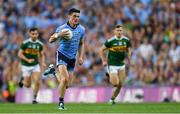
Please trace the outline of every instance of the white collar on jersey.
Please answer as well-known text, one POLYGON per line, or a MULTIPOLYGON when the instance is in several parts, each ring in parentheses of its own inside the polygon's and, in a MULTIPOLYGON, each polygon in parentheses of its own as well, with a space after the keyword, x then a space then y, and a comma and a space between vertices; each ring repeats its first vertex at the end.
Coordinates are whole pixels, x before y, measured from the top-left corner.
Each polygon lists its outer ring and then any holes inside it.
POLYGON ((115 34, 114 38, 116 39, 122 39, 124 37, 122 36, 119 38, 118 38, 115 34))
POLYGON ((34 42, 30 37, 29 40, 29 41, 35 43, 39 42, 38 41, 38 40, 37 38, 34 42))

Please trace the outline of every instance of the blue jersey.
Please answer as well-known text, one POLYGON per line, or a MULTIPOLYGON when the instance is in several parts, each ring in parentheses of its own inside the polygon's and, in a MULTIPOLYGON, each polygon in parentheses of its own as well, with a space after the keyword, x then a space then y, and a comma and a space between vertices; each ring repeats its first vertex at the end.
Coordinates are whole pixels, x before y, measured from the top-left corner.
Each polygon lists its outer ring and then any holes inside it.
POLYGON ((77 58, 76 57, 76 56, 79 46, 80 40, 84 38, 85 30, 85 28, 81 25, 79 23, 79 26, 78 24, 76 28, 72 28, 69 24, 70 23, 67 23, 63 25, 58 27, 56 30, 56 33, 60 32, 62 29, 66 28, 70 29, 73 33, 73 35, 71 39, 69 40, 65 40, 67 39, 61 38, 59 41, 59 46, 57 50, 58 51, 62 53, 64 55, 71 59, 77 58))

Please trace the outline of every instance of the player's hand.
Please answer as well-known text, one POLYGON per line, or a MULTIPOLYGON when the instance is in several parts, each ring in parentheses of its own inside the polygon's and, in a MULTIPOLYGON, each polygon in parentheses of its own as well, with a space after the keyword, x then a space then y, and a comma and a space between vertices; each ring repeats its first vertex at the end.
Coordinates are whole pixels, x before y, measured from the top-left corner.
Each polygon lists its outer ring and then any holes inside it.
POLYGON ((105 61, 101 62, 103 63, 103 66, 107 66, 107 62, 105 61))
POLYGON ((27 62, 30 63, 34 62, 36 60, 32 59, 28 59, 27 62))
POLYGON ((62 37, 67 37, 71 34, 69 34, 68 30, 64 31, 63 31, 59 33, 59 35, 62 39, 62 37))
POLYGON ((49 41, 51 43, 55 42, 58 38, 59 37, 58 33, 54 33, 54 34, 50 36, 49 41))
POLYGON ((83 59, 81 57, 78 59, 79 65, 81 65, 83 64, 83 59))

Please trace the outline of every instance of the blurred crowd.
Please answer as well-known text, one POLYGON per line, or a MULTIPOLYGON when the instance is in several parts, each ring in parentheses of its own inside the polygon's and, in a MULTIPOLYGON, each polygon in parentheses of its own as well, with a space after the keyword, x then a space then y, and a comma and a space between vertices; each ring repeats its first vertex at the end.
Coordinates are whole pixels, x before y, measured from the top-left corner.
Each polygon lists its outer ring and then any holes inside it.
MULTIPOLYGON (((130 60, 126 60, 127 70, 127 78, 125 82, 125 86, 140 86, 149 85, 153 86, 160 85, 162 86, 169 85, 175 86, 180 85, 180 0, 41 0, 0 0, 0 101, 3 99, 14 102, 14 96, 18 87, 18 83, 21 73, 19 59, 17 55, 19 47, 23 40, 28 39, 28 28, 34 27, 38 27, 40 32, 40 39, 44 44, 47 65, 51 63, 55 63, 55 52, 58 45, 57 43, 53 44, 48 43, 48 39, 58 26, 68 21, 67 20, 67 10, 73 7, 81 9, 81 24, 85 26, 86 30, 85 41, 85 60, 83 66, 76 65, 75 74, 72 86, 109 86, 105 68, 102 65, 98 52, 99 48, 105 41, 113 35, 112 28, 114 24, 122 24, 125 29, 125 35, 128 36, 131 42, 132 53, 132 57, 130 60)), ((52 78, 42 80, 42 87, 52 88, 56 87, 56 80, 52 78)))

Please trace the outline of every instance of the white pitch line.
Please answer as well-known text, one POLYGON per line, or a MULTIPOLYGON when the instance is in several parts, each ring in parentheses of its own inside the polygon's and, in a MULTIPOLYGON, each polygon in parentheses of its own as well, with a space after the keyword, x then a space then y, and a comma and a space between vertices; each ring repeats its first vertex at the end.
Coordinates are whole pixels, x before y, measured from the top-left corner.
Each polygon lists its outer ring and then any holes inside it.
MULTIPOLYGON (((86 114, 177 114, 179 113, 124 113, 126 112, 122 113, 88 113, 86 112, 86 114)), ((49 114, 49 113, 50 112, 44 113, 45 112, 41 113, 27 113, 29 112, 25 113, 20 113, 22 112, 16 113, 1 113, 0 111, 0 114, 49 114)), ((85 114, 85 113, 63 113, 63 111, 59 111, 59 113, 51 113, 50 114, 60 114, 60 113, 67 114, 85 114)))

